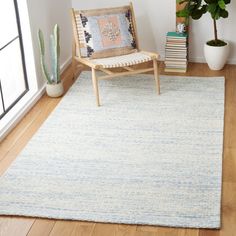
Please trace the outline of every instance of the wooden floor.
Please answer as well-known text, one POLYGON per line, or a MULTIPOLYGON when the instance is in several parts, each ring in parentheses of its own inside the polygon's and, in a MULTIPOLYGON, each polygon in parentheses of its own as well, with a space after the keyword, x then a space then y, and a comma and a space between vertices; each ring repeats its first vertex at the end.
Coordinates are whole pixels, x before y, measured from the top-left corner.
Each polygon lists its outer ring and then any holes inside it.
MULTIPOLYGON (((222 230, 216 230, 180 229, 175 228, 155 227, 131 225, 106 224, 71 221, 52 220, 31 218, 15 217, 0 217, 0 236, 42 236, 46 235, 55 236, 67 236, 71 235, 84 236, 176 236, 236 236, 236 66, 231 65, 227 65, 223 71, 217 72, 210 71, 205 64, 190 64, 187 75, 192 76, 226 76, 226 94, 225 121, 223 177, 222 225, 222 230)), ((37 131, 53 110, 60 101, 60 99, 55 99, 49 98, 45 95, 41 99, 0 145, 0 175, 3 174, 31 138, 37 131)), ((67 90, 73 82, 70 66, 63 74, 63 77, 67 90)))

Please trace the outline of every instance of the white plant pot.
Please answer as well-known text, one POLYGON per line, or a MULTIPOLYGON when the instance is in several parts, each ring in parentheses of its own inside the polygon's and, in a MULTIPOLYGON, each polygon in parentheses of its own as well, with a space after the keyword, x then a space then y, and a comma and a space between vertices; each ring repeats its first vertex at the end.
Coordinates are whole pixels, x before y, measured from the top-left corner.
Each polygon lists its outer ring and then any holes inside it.
POLYGON ((223 69, 224 65, 225 65, 228 58, 229 52, 229 43, 227 42, 226 41, 227 45, 218 47, 214 46, 210 46, 206 44, 205 43, 204 49, 204 53, 206 61, 208 65, 211 70, 219 70, 223 69))
POLYGON ((61 82, 57 84, 48 84, 47 82, 46 87, 46 91, 48 96, 56 98, 57 97, 59 97, 63 95, 64 91, 63 83, 61 82))

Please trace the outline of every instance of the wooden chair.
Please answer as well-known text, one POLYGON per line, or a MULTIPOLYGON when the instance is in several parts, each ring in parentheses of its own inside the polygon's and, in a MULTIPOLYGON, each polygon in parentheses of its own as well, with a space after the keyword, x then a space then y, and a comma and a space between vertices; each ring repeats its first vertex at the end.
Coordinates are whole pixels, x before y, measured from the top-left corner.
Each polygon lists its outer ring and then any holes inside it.
MULTIPOLYGON (((92 79, 94 91, 96 96, 96 100, 97 106, 100 106, 99 91, 98 85, 98 81, 104 79, 110 79, 121 76, 129 76, 129 75, 145 73, 153 71, 156 85, 157 93, 160 94, 160 85, 157 60, 159 57, 159 55, 155 53, 140 50, 137 35, 137 31, 132 2, 130 5, 126 6, 131 14, 130 18, 131 18, 132 25, 130 27, 134 36, 135 44, 135 50, 130 53, 125 53, 121 55, 109 55, 108 57, 96 58, 94 59, 82 54, 82 49, 86 48, 86 44, 84 36, 83 22, 81 19, 81 13, 85 12, 72 9, 71 10, 73 33, 74 38, 73 43, 73 67, 74 77, 76 77, 76 73, 78 65, 85 65, 91 68, 92 72, 92 79), (141 69, 136 69, 132 67, 136 65, 148 62, 149 61, 153 61, 151 68, 141 69), (101 71, 106 74, 100 77, 96 75, 97 71, 101 71), (112 70, 117 68, 119 72, 112 70)), ((111 8, 110 11, 116 12, 117 8, 111 8)), ((90 11, 96 11, 95 9, 90 11)), ((104 9, 105 11, 109 9, 104 9)), ((98 10, 102 11, 102 9, 98 10)))

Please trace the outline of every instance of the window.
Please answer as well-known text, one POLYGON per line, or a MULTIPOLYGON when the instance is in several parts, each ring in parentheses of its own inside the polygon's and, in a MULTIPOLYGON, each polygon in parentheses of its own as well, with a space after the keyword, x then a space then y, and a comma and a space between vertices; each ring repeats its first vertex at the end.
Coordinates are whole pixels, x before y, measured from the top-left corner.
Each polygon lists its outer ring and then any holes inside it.
POLYGON ((23 48, 23 44, 20 25, 20 21, 18 9, 17 0, 1 0, 0 5, 0 119, 2 119, 22 98, 28 91, 29 89, 25 64, 25 61, 23 48))

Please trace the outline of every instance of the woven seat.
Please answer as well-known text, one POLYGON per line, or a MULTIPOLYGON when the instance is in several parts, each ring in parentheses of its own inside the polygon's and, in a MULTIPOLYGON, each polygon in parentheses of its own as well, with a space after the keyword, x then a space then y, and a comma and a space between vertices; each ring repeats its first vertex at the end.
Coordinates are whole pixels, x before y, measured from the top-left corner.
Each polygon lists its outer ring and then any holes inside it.
POLYGON ((138 53, 133 53, 125 55, 113 57, 104 58, 98 59, 94 59, 90 60, 90 62, 103 68, 111 68, 124 67, 131 66, 151 61, 155 58, 158 59, 157 56, 154 55, 154 56, 149 55, 142 52, 136 52, 138 53))
POLYGON ((103 79, 111 79, 120 76, 126 76, 130 75, 150 72, 154 72, 154 76, 158 94, 160 94, 160 86, 157 61, 159 57, 157 53, 142 51, 140 50, 137 35, 134 13, 132 3, 130 5, 116 8, 112 8, 89 10, 71 10, 74 37, 73 48, 73 67, 74 77, 75 79, 78 66, 83 65, 89 66, 92 71, 92 79, 97 105, 100 106, 100 102, 98 84, 98 80, 103 79), (141 69, 137 69, 134 65, 153 61, 151 68, 141 69), (108 75, 98 77, 95 73, 100 70, 108 75), (116 72, 115 68, 119 68, 119 72, 116 72))

